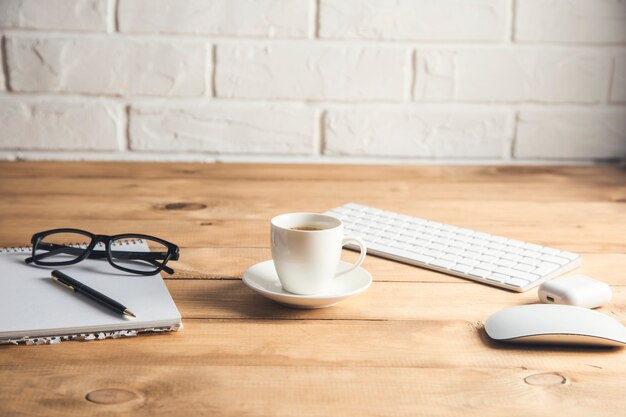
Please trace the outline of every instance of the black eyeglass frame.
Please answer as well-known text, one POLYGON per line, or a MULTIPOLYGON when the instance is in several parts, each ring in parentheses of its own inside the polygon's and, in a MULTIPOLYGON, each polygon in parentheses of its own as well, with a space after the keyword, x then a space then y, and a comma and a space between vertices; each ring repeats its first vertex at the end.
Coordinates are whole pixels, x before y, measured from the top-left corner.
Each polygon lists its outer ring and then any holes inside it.
MULTIPOLYGON (((167 274, 173 274, 174 270, 166 265, 169 260, 179 260, 179 247, 172 243, 150 235, 132 233, 115 235, 97 235, 81 229, 65 228, 60 228, 40 232, 33 234, 31 238, 32 250, 32 256, 24 260, 26 264, 34 263, 41 266, 60 266, 76 264, 88 258, 93 259, 99 259, 106 258, 110 265, 117 269, 136 274, 143 275, 154 275, 164 270, 167 274), (124 239, 142 239, 155 241, 167 247, 168 252, 155 270, 149 271, 141 271, 121 266, 114 263, 113 258, 113 252, 117 252, 111 249, 111 242, 124 239), (71 249, 84 251, 80 256, 75 259, 69 261, 53 262, 40 261, 36 252, 43 239, 47 236, 59 233, 71 233, 83 235, 91 240, 85 249, 66 246, 65 250, 71 249), (105 251, 93 249, 99 243, 103 243, 105 247, 105 251)), ((155 260, 155 252, 122 252, 127 259, 152 261, 153 264, 155 260)))

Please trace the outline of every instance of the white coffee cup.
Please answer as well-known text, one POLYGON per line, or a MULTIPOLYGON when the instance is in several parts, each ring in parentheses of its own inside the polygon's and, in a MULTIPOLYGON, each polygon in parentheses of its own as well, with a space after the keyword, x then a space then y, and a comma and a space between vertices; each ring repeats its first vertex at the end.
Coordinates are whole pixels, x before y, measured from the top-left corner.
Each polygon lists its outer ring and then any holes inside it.
POLYGON ((363 263, 366 253, 366 247, 361 239, 351 236, 344 236, 343 225, 340 219, 328 215, 312 213, 289 213, 274 217, 271 221, 271 246, 274 265, 283 288, 291 293, 305 295, 321 293, 328 288, 335 277, 349 272, 357 268, 363 263), (355 242, 360 248, 360 256, 357 262, 346 270, 337 271, 343 246, 349 242, 355 242), (302 228, 310 228, 316 230, 302 230, 302 228))

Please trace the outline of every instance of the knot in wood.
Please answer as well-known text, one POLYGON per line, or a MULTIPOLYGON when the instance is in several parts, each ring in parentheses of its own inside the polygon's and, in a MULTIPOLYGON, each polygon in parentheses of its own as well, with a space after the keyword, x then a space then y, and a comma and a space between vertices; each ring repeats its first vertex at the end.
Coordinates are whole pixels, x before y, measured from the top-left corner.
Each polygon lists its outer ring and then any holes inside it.
POLYGON ((85 398, 89 401, 98 404, 105 404, 105 405, 126 403, 137 398, 138 396, 137 394, 131 391, 123 389, 113 388, 109 388, 105 389, 101 389, 93 391, 88 393, 85 398))
POLYGON ((168 203, 160 207, 164 210, 178 210, 189 211, 200 210, 208 207, 204 204, 198 203, 180 202, 173 203, 168 203))
POLYGON ((527 384, 531 385, 542 386, 561 385, 566 383, 567 379, 559 373, 555 372, 551 372, 549 373, 544 373, 534 374, 526 377, 524 380, 527 384))

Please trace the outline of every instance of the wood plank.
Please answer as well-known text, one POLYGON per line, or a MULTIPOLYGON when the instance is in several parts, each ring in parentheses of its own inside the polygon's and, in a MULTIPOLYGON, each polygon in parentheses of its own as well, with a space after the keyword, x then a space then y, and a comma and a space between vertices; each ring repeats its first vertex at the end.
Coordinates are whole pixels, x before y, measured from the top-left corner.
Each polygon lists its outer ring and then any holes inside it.
MULTIPOLYGON (((341 319, 364 320, 434 320, 439 321, 458 320, 482 323, 492 314, 510 306, 529 304, 537 302, 536 290, 523 293, 516 293, 481 284, 453 283, 376 282, 364 293, 344 301, 333 307, 315 310, 300 310, 282 306, 255 293, 238 280, 167 280, 167 285, 184 318, 238 318, 308 320, 334 320, 341 319)), ((626 286, 613 286, 613 302, 598 310, 626 323, 626 286)))
POLYGON ((0 378, 9 382, 0 391, 0 401, 6 415, 44 415, 52 417, 131 415, 136 416, 172 415, 251 416, 320 416, 343 415, 372 416, 460 416, 475 415, 500 417, 504 415, 511 417, 570 415, 615 417, 617 411, 626 405, 623 394, 626 389, 626 380, 620 372, 603 371, 543 373, 528 369, 508 370, 405 368, 331 368, 327 367, 249 366, 226 367, 198 364, 191 366, 175 366, 164 364, 131 367, 111 363, 89 366, 49 366, 38 368, 26 364, 0 367, 0 378), (110 390, 99 398, 106 404, 95 404, 85 399, 89 394, 102 389, 110 390))
POLYGON ((201 363, 223 366, 304 366, 329 367, 372 367, 530 369, 539 371, 626 372, 626 361, 622 360, 624 352, 620 349, 609 349, 537 346, 522 346, 491 341, 480 326, 470 322, 452 320, 443 324, 439 321, 423 321, 261 320, 185 320, 183 331, 135 338, 86 342, 64 342, 60 345, 43 345, 24 348, 19 346, 0 346, 0 353, 4 353, 2 366, 18 366, 24 364, 40 367, 59 365, 77 365, 90 366, 96 357, 100 363, 112 363, 129 367, 162 364, 181 366, 190 366, 201 363))
POLYGON ((407 180, 390 182, 356 183, 339 179, 331 180, 303 181, 297 177, 292 180, 249 180, 183 179, 92 178, 87 181, 78 181, 74 178, 64 178, 44 183, 38 178, 3 178, 0 182, 0 194, 10 197, 40 197, 42 193, 68 198, 72 196, 101 196, 125 198, 152 197, 161 201, 167 201, 174 197, 183 201, 212 198, 218 200, 264 199, 269 195, 280 198, 288 190, 303 198, 314 196, 318 198, 328 197, 329 186, 333 187, 333 194, 356 199, 384 200, 392 196, 396 198, 419 198, 423 200, 475 200, 478 192, 481 200, 496 201, 506 200, 513 201, 616 201, 626 197, 626 185, 587 183, 579 183, 577 187, 555 187, 553 182, 536 182, 513 188, 510 184, 503 182, 418 182, 407 180))
POLYGON ((617 166, 487 166, 435 165, 431 166, 409 165, 370 165, 336 164, 330 165, 308 164, 256 164, 246 163, 234 164, 206 163, 90 162, 50 162, 42 161, 32 162, 22 161, 16 162, 0 161, 0 178, 59 178, 68 177, 80 179, 101 178, 155 178, 159 179, 172 178, 210 178, 228 180, 289 180, 296 178, 305 181, 316 181, 321 180, 367 182, 384 182, 397 180, 408 181, 475 182, 491 183, 496 182, 507 182, 518 184, 537 182, 578 185, 587 183, 623 185, 626 178, 626 168, 617 166))
MULTIPOLYGON (((185 248, 182 253, 180 261, 176 263, 176 274, 173 278, 240 278, 245 270, 256 263, 271 259, 271 249, 259 248, 185 248)), ((368 256, 363 265, 373 276, 374 281, 387 281, 467 283, 473 285, 478 285, 473 282, 452 276, 374 256, 368 256)), ((582 266, 571 272, 595 277, 611 285, 626 285, 626 254, 600 254, 588 253, 583 255, 583 261, 582 266)), ((343 259, 349 262, 355 262, 358 257, 358 253, 344 249, 343 259)))
MULTIPOLYGON (((81 201, 75 201, 71 208, 60 202, 46 206, 57 214, 42 216, 40 204, 24 205, 17 203, 8 208, 0 209, 0 246, 27 245, 32 234, 38 231, 59 227, 74 227, 109 234, 133 232, 152 234, 174 242, 183 247, 233 247, 269 247, 269 223, 272 213, 261 219, 235 219, 225 220, 188 212, 164 213, 130 204, 118 208, 113 212, 106 212, 101 204, 98 208, 81 201), (36 213, 27 216, 21 213, 36 213)), ((575 252, 614 253, 626 253, 626 242, 623 231, 618 225, 626 224, 626 210, 619 210, 623 204, 593 203, 580 203, 525 204, 523 209, 529 213, 543 213, 531 219, 520 221, 519 207, 502 203, 495 206, 480 208, 481 203, 472 203, 474 209, 460 218, 463 204, 432 206, 419 211, 422 217, 506 237, 558 248, 575 252), (497 208, 499 213, 488 214, 497 208)), ((305 207, 285 207, 282 212, 303 211, 305 207)), ((281 213, 277 208, 274 214, 281 213)), ((251 206, 246 210, 255 210, 251 206)))

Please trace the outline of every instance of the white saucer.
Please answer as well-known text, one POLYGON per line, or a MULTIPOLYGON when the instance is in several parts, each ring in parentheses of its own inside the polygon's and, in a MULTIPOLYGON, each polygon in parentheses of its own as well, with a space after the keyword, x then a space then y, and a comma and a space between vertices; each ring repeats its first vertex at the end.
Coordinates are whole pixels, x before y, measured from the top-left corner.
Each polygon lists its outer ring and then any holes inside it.
MULTIPOLYGON (((372 284, 372 277, 369 272, 360 267, 351 272, 333 279, 333 285, 323 293, 312 295, 299 295, 288 292, 283 289, 279 280, 272 259, 254 265, 245 271, 242 280, 247 286, 256 292, 279 303, 293 308, 314 309, 332 306, 345 299, 365 291, 372 284)), ((353 264, 341 261, 338 270, 348 269, 353 264)))

